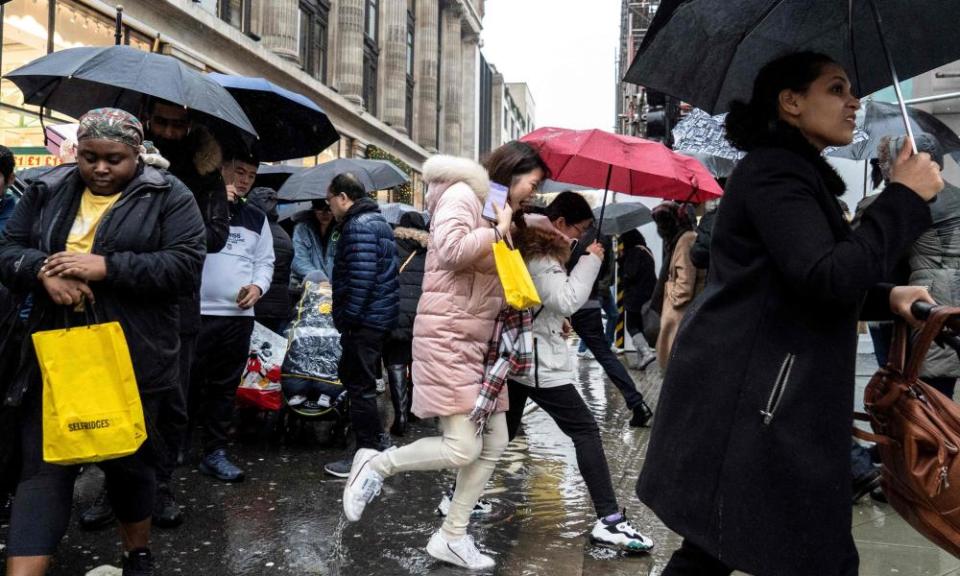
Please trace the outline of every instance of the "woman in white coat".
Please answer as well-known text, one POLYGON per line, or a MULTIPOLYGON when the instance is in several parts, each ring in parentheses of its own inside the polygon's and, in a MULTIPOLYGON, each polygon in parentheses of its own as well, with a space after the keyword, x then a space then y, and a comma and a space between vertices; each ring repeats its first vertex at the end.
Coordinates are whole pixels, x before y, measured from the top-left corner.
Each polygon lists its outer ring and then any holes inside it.
POLYGON ((510 438, 515 437, 527 399, 531 399, 552 417, 563 432, 573 440, 578 464, 598 517, 591 534, 593 541, 598 544, 634 552, 647 552, 654 544, 632 526, 618 504, 596 421, 574 384, 572 357, 567 345, 564 320, 582 307, 589 297, 603 260, 604 251, 600 243, 593 243, 568 274, 565 265, 570 258, 572 245, 593 223, 593 214, 584 197, 571 192, 563 192, 548 206, 546 216, 528 215, 515 234, 516 244, 523 256, 542 302, 542 307, 534 310, 535 318, 533 324, 535 366, 530 376, 508 381, 510 408, 507 414, 507 425, 510 438))

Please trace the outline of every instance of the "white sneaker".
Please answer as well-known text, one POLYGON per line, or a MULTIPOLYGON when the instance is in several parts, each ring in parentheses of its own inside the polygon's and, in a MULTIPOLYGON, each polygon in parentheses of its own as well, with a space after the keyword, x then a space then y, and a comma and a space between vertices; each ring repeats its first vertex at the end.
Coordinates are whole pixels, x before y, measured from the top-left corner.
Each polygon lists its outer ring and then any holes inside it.
POLYGON ((651 350, 642 356, 641 356, 637 363, 639 370, 643 371, 657 359, 656 353, 651 350))
POLYGON ((653 541, 636 530, 623 513, 619 522, 610 525, 602 519, 598 519, 593 528, 591 535, 593 542, 599 545, 619 549, 624 551, 641 553, 650 551, 654 545, 653 541))
MULTIPOLYGON (((438 516, 447 517, 452 502, 453 492, 452 488, 444 492, 444 493, 440 502, 437 507, 436 512, 438 516)), ((472 516, 486 515, 492 512, 492 503, 489 501, 481 498, 475 505, 471 513, 472 516)))
POLYGON ((380 474, 373 470, 370 461, 381 453, 372 449, 359 449, 355 455, 349 476, 344 488, 343 499, 343 508, 348 521, 355 522, 359 520, 367 504, 380 494, 384 479, 380 474))
POLYGON ((471 536, 467 535, 455 540, 447 540, 439 530, 431 538, 427 546, 427 552, 433 557, 441 561, 472 570, 485 570, 492 569, 495 565, 495 561, 490 557, 481 553, 477 548, 471 536))
POLYGON ((386 389, 386 384, 384 378, 377 378, 376 381, 376 393, 381 394, 385 393, 386 389))
POLYGON ((594 355, 591 350, 588 349, 583 352, 577 352, 577 356, 578 358, 587 359, 595 359, 594 355))

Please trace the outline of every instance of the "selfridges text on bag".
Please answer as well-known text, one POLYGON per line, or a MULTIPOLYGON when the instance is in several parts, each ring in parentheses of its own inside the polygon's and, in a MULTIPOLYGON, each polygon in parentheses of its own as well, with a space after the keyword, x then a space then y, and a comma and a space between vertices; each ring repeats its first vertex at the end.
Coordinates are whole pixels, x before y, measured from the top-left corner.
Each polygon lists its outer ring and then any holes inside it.
POLYGON ((867 434, 855 429, 856 436, 878 443, 883 465, 882 485, 888 501, 906 521, 940 547, 956 556, 960 556, 960 437, 960 406, 933 388, 919 380, 918 375, 930 346, 940 334, 948 320, 960 318, 960 307, 936 307, 932 312, 914 342, 910 356, 906 356, 908 333, 906 324, 898 322, 888 365, 877 372, 866 388, 864 402, 869 416, 859 415, 859 419, 869 419, 875 434, 867 434))

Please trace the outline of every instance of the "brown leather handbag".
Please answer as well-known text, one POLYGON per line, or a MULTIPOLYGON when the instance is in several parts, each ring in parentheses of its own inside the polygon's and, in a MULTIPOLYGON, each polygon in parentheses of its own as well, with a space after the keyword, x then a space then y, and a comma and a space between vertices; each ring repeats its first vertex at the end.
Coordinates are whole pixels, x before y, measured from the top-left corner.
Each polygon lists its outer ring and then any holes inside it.
POLYGON ((864 401, 868 415, 857 414, 858 418, 871 422, 874 435, 855 430, 857 436, 878 444, 882 462, 882 487, 889 502, 898 513, 919 532, 945 550, 960 557, 960 448, 960 406, 919 379, 918 375, 930 347, 951 319, 960 319, 960 307, 935 307, 915 340, 908 361, 906 355, 909 330, 905 323, 898 322, 888 364, 877 372, 866 387, 864 401))

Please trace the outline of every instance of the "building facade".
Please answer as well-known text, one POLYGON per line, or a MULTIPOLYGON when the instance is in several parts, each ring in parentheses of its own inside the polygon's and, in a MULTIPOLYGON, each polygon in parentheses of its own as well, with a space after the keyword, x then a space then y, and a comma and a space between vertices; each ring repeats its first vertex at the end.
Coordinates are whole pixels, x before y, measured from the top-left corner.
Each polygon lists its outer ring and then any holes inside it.
MULTIPOLYGON (((365 157, 372 148, 398 159, 418 173, 425 159, 436 152, 475 157, 478 153, 478 59, 484 0, 124 0, 122 42, 138 48, 169 54, 202 71, 261 77, 311 98, 323 108, 342 136, 341 141, 316 157, 300 161, 308 165, 337 157, 365 157)), ((4 74, 44 54, 70 47, 115 44, 115 6, 99 0, 16 0, 0 7, 3 23, 0 68, 4 74)), ((43 139, 36 107, 24 105, 19 90, 5 79, 0 87, 0 143, 12 147, 23 156, 23 166, 55 162, 43 151, 43 139)), ((54 113, 47 122, 71 121, 54 113)))
MULTIPOLYGON (((634 84, 621 81, 632 61, 648 30, 659 5, 659 0, 622 0, 620 40, 617 62, 617 82, 615 116, 614 126, 617 133, 641 137, 647 136, 647 115, 652 110, 645 89, 634 84)), ((658 101, 653 104, 655 112, 658 101)))

